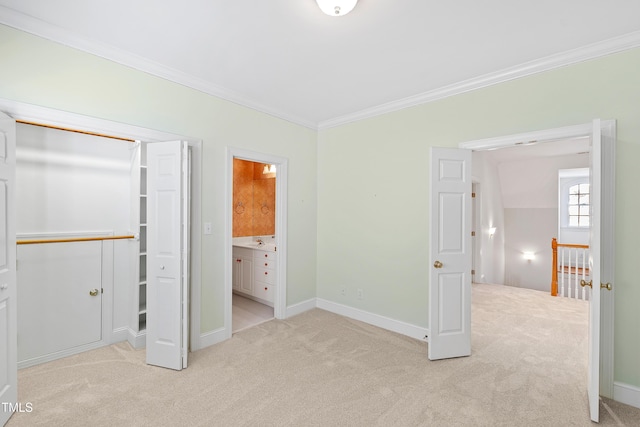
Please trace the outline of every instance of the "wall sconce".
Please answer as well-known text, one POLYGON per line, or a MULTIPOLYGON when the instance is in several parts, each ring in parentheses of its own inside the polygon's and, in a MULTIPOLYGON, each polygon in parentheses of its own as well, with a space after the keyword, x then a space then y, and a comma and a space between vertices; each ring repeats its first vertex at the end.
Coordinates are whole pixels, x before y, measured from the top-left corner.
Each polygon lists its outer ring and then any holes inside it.
POLYGON ((496 231, 496 227, 493 227, 489 228, 489 237, 492 238, 493 238, 494 235, 496 231))
POLYGON ((535 259, 535 252, 523 252, 523 258, 529 262, 535 259))
POLYGON ((275 175, 276 171, 276 166, 272 164, 273 165, 265 165, 262 173, 265 174, 274 173, 275 175))

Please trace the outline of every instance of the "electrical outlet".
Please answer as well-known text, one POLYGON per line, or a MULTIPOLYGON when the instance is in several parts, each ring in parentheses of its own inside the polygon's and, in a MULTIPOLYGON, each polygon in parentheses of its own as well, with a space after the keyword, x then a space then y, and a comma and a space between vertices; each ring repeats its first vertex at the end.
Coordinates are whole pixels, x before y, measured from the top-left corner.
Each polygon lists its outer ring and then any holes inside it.
POLYGON ((209 235, 212 234, 212 224, 208 222, 205 222, 204 225, 204 233, 205 235, 209 235))
POLYGON ((357 291, 357 298, 361 300, 362 299, 364 298, 363 291, 363 289, 362 288, 358 288, 357 291))

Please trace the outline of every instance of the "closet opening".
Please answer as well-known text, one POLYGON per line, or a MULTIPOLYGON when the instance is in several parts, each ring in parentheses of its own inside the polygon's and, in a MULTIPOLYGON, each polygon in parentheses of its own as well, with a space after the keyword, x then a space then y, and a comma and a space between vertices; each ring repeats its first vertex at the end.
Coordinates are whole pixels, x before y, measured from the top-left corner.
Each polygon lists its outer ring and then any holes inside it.
MULTIPOLYGON (((88 129, 96 128, 119 135, 114 137, 97 132, 69 129, 52 124, 30 123, 35 120, 51 123, 46 117, 55 115, 52 111, 38 109, 32 118, 16 117, 16 184, 17 240, 30 243, 17 245, 18 321, 18 367, 23 368, 125 340, 137 349, 147 345, 146 268, 147 237, 146 226, 146 171, 142 146, 160 141, 184 139, 178 136, 64 113, 66 123, 78 122, 88 129)), ((189 230, 190 252, 189 321, 183 335, 189 337, 190 350, 200 349, 200 316, 201 142, 189 140, 190 170, 190 201, 189 230)))

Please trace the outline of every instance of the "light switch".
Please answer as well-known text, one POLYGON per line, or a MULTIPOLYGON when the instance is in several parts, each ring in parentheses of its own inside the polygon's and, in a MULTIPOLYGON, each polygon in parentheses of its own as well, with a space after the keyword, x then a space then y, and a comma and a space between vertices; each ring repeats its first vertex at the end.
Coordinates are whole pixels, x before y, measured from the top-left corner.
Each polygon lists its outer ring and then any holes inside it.
POLYGON ((204 222, 204 233, 205 235, 209 235, 212 234, 212 225, 210 222, 206 222, 205 224, 204 222))

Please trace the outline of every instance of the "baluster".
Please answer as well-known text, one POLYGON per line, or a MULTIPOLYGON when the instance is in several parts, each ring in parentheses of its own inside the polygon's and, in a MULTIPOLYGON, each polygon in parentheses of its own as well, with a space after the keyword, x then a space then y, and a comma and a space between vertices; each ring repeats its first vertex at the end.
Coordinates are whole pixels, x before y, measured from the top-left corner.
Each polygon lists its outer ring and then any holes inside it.
POLYGON ((562 297, 565 297, 565 268, 565 248, 561 248, 561 266, 560 270, 561 274, 561 291, 560 293, 562 297))

